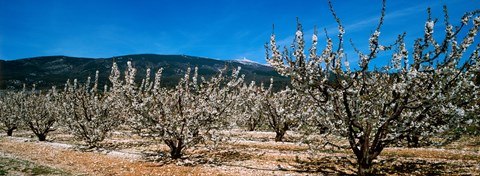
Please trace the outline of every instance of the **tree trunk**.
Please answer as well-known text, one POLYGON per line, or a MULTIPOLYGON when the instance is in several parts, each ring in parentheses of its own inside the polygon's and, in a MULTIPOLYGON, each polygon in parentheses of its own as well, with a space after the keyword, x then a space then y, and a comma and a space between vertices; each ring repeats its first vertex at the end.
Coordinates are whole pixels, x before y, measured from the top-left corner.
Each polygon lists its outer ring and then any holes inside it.
POLYGON ((248 126, 248 131, 255 131, 255 127, 257 126, 250 124, 248 126))
POLYGON ((359 164, 358 169, 358 173, 357 171, 358 176, 365 176, 372 175, 372 169, 371 164, 359 164))
POLYGON ((36 134, 37 137, 39 141, 46 141, 46 139, 47 135, 45 134, 36 134))
POLYGON ((283 140, 283 138, 286 132, 289 128, 289 124, 287 123, 285 124, 284 124, 283 128, 280 128, 275 131, 276 132, 275 141, 276 142, 282 142, 283 140))
POLYGON ((415 148, 420 147, 420 144, 419 135, 413 134, 411 136, 407 137, 407 139, 408 147, 415 148))
POLYGON ((360 159, 358 159, 358 171, 357 173, 359 176, 363 176, 372 175, 373 170, 372 167, 372 159, 368 158, 371 156, 364 156, 360 159))
POLYGON ((282 142, 283 140, 284 134, 285 136, 285 131, 281 130, 280 131, 276 131, 275 142, 282 142))
POLYGON ((380 154, 384 147, 382 146, 379 147, 371 150, 374 150, 372 151, 371 152, 369 148, 363 148, 367 150, 368 151, 362 150, 359 151, 362 152, 355 156, 357 156, 358 170, 357 175, 362 176, 370 175, 374 175, 373 162, 374 159, 380 154))
POLYGON ((164 141, 170 149, 170 155, 171 159, 178 159, 182 157, 182 150, 183 150, 185 146, 184 147, 183 143, 181 139, 178 139, 174 140, 164 140, 164 141))
POLYGON ((172 159, 177 159, 181 158, 182 154, 182 152, 181 148, 173 147, 174 148, 170 148, 170 154, 172 159))
POLYGON ((279 129, 279 130, 276 131, 275 142, 282 142, 283 140, 283 138, 285 134, 288 129, 288 125, 283 126, 285 127, 279 129))
POLYGON ((11 128, 7 130, 7 136, 12 136, 13 132, 16 128, 11 128))

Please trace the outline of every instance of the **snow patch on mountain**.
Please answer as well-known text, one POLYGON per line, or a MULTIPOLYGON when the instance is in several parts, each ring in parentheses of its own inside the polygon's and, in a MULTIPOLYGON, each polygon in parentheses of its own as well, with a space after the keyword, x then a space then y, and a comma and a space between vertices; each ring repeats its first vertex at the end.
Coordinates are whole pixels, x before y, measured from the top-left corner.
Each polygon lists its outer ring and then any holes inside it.
POLYGON ((270 66, 267 64, 262 64, 258 62, 248 59, 244 57, 244 58, 234 60, 234 61, 245 65, 260 66, 258 65, 266 66, 270 66))

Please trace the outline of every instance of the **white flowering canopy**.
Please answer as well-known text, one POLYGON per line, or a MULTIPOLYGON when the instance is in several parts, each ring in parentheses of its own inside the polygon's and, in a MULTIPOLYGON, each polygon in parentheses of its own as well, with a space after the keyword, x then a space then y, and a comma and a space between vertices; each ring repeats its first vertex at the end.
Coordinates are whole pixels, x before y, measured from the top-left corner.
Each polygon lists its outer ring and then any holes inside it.
POLYGON ((321 53, 317 54, 317 36, 316 31, 312 37, 312 47, 307 59, 305 52, 305 44, 301 24, 298 23, 292 56, 287 50, 281 53, 276 44, 275 34, 271 35, 270 46, 267 45, 267 62, 283 75, 291 76, 293 88, 313 98, 317 103, 318 116, 313 117, 315 122, 322 123, 322 127, 328 127, 331 133, 347 137, 350 145, 360 164, 359 169, 369 168, 373 159, 388 145, 413 137, 418 140, 441 134, 448 142, 453 129, 460 129, 471 117, 478 120, 479 108, 479 86, 473 83, 480 70, 479 43, 473 49, 469 49, 477 35, 480 22, 480 11, 466 13, 459 25, 454 27, 449 23, 447 12, 445 16, 445 36, 440 40, 433 36, 437 21, 431 19, 430 12, 424 27, 424 37, 416 40, 412 51, 408 51, 404 41, 405 34, 400 35, 393 45, 382 45, 379 40, 381 28, 385 14, 385 0, 379 24, 369 39, 369 50, 366 54, 353 47, 358 54, 359 70, 351 70, 349 62, 344 53, 343 36, 345 31, 330 2, 332 13, 339 25, 338 44, 335 49, 333 40, 327 37, 326 46, 321 53), (379 54, 388 51, 393 51, 390 63, 378 69, 371 69, 370 67, 379 54), (460 40, 460 33, 467 33, 460 40), (409 57, 413 57, 413 61, 409 61, 409 57))

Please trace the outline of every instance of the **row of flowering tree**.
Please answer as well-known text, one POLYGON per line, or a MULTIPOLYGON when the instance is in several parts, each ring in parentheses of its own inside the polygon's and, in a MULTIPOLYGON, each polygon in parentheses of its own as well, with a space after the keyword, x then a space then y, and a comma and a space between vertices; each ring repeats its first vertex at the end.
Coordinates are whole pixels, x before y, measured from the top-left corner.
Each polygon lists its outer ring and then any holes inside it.
MULTIPOLYGON (((89 81, 84 85, 78 85, 75 79, 73 85, 68 80, 63 91, 59 91, 54 87, 48 91, 36 90, 34 84, 32 90, 24 88, 22 91, 8 91, 4 94, 0 96, 0 120, 2 129, 7 132, 7 136, 11 136, 14 130, 21 127, 30 129, 40 141, 45 141, 49 132, 56 130, 57 127, 62 126, 67 129, 78 139, 85 142, 88 147, 97 147, 98 142, 102 141, 110 133, 107 133, 123 122, 118 117, 121 113, 114 108, 119 101, 114 101, 115 97, 107 91, 100 93, 96 91, 96 87, 98 80, 98 72, 94 88, 89 88, 89 81)), ((121 109, 117 106, 116 108, 121 109)))
POLYGON ((249 131, 253 131, 262 126, 265 126, 272 130, 276 133, 275 137, 275 141, 279 142, 282 141, 285 135, 288 130, 293 130, 300 126, 301 118, 310 114, 307 114, 309 108, 306 103, 305 99, 306 97, 299 94, 294 90, 287 87, 283 90, 276 92, 272 91, 273 83, 272 79, 269 88, 264 87, 263 82, 259 87, 253 82, 248 85, 244 84, 241 88, 239 98, 236 105, 235 112, 237 125, 246 129, 249 131))
POLYGON ((15 130, 21 126, 21 122, 20 122, 23 111, 22 100, 24 96, 23 91, 9 91, 2 93, 0 96, 0 129, 6 132, 8 136, 12 136, 14 130, 15 130))
POLYGON ((54 87, 46 93, 42 93, 42 91, 35 91, 35 84, 32 89, 27 91, 25 87, 20 91, 8 91, 0 96, 0 121, 2 130, 6 131, 8 137, 13 135, 13 131, 21 127, 25 127, 31 130, 37 137, 40 141, 45 141, 48 133, 54 130, 54 127, 56 120, 60 115, 58 106, 59 98, 54 87))
POLYGON ((137 72, 130 61, 123 75, 117 65, 113 63, 108 86, 98 88, 98 71, 92 83, 89 77, 86 82, 81 84, 76 80, 68 81, 61 92, 53 88, 48 91, 26 90, 4 93, 0 98, 0 113, 1 127, 9 135, 22 125, 28 127, 41 140, 45 140, 49 132, 55 129, 56 125, 65 127, 78 139, 90 147, 97 147, 118 125, 127 124, 136 134, 163 142, 169 147, 172 159, 180 158, 185 150, 200 143, 206 143, 214 133, 226 128, 233 122, 250 130, 254 130, 263 125, 272 129, 276 134, 275 141, 282 141, 287 130, 305 129, 345 137, 357 159, 359 176, 372 174, 373 161, 385 147, 406 141, 414 147, 426 143, 441 144, 458 138, 466 124, 478 123, 479 105, 479 87, 474 81, 480 70, 480 43, 471 48, 480 24, 479 12, 466 13, 457 27, 450 24, 445 8, 444 37, 434 36, 434 31, 437 20, 428 17, 424 27, 424 37, 415 40, 412 51, 408 51, 404 40, 405 34, 399 35, 395 43, 388 45, 380 43, 379 38, 385 12, 385 1, 379 23, 369 40, 369 50, 365 53, 353 47, 358 56, 358 66, 352 68, 344 52, 344 28, 330 3, 333 16, 338 23, 339 32, 337 41, 327 36, 325 49, 317 54, 317 32, 312 37, 312 44, 307 57, 302 26, 298 23, 292 51, 280 51, 273 33, 267 49, 267 61, 281 74, 291 76, 291 86, 277 92, 272 91, 272 82, 268 88, 254 83, 246 85, 239 73, 240 69, 234 69, 231 76, 226 75, 227 69, 220 70, 218 75, 207 79, 199 76, 197 68, 187 70, 175 88, 169 89, 161 86, 162 68, 156 71, 153 79, 149 68, 142 82, 136 82, 137 72), (391 59, 388 65, 374 65, 374 61, 390 53, 391 59))
POLYGON ((233 113, 233 107, 237 98, 239 89, 238 88, 243 82, 243 76, 239 76, 240 69, 233 70, 232 76, 225 76, 226 69, 222 69, 218 75, 208 79, 198 76, 198 69, 194 68, 193 75, 190 67, 174 89, 167 89, 160 87, 161 69, 156 72, 154 82, 150 81, 150 71, 148 68, 146 76, 138 88, 134 85, 135 69, 129 64, 127 70, 126 77, 130 78, 124 87, 126 100, 129 111, 127 120, 135 132, 143 136, 152 138, 164 142, 170 149, 171 158, 176 159, 181 157, 184 150, 203 142, 207 141, 214 131, 223 129, 233 113))
POLYGON ((318 55, 316 46, 318 38, 316 32, 312 37, 312 46, 307 57, 305 53, 305 44, 302 26, 298 23, 291 54, 288 50, 281 52, 276 43, 275 34, 271 35, 270 46, 267 46, 267 60, 280 74, 291 76, 293 88, 314 100, 319 115, 309 117, 311 121, 321 123, 320 127, 327 127, 331 133, 346 137, 358 163, 358 175, 371 175, 373 162, 385 147, 406 139, 415 142, 440 135, 447 140, 458 137, 451 129, 461 130, 463 124, 478 120, 479 86, 474 84, 474 77, 480 71, 479 44, 470 49, 477 34, 480 23, 479 11, 466 13, 458 26, 453 26, 449 21, 445 6, 444 36, 434 35, 438 21, 431 18, 429 12, 424 28, 424 37, 415 40, 412 50, 408 51, 404 42, 405 34, 400 35, 393 45, 385 45, 379 41, 380 32, 385 14, 385 0, 379 23, 369 40, 369 50, 364 52, 353 47, 358 56, 358 67, 351 68, 345 53, 344 42, 345 29, 330 3, 330 7, 339 29, 337 44, 327 36, 325 49, 318 55), (381 59, 388 53, 392 53, 390 63, 386 65, 374 65, 374 61, 381 59))
POLYGON ((183 154, 184 150, 201 143, 207 142, 212 133, 227 127, 232 117, 238 99, 240 88, 243 83, 243 75, 239 76, 240 68, 232 70, 232 76, 226 76, 227 68, 221 69, 217 75, 208 79, 199 76, 197 67, 192 73, 191 68, 187 69, 184 76, 175 88, 169 89, 160 86, 162 69, 158 69, 152 81, 150 68, 141 83, 135 82, 136 70, 129 61, 123 76, 114 61, 109 79, 111 84, 107 85, 102 89, 98 87, 98 70, 92 83, 89 76, 86 82, 81 84, 76 79, 67 81, 62 91, 57 91, 55 87, 47 91, 30 90, 14 91, 8 91, 0 96, 0 117, 2 130, 6 131, 8 136, 12 135, 13 131, 21 126, 27 127, 42 141, 46 140, 47 134, 58 126, 65 128, 78 140, 82 141, 90 148, 100 147, 100 143, 110 135, 111 131, 124 124, 131 128, 134 132, 144 137, 149 137, 164 143, 170 148, 171 157, 175 159, 180 158, 183 154))

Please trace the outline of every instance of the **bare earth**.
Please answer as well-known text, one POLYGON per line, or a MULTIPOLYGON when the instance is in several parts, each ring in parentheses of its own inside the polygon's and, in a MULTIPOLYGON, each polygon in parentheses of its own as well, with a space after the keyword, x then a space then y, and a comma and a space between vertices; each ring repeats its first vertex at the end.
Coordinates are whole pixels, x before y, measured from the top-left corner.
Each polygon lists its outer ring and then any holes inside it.
MULTIPOLYGON (((162 144, 136 137, 127 133, 116 133, 104 143, 107 149, 101 149, 86 151, 78 149, 79 144, 69 136, 56 131, 49 139, 55 142, 39 142, 32 138, 28 138, 28 132, 18 133, 16 137, 10 137, 0 136, 0 157, 13 157, 22 159, 77 175, 244 175, 330 175, 335 174, 349 175, 355 172, 354 161, 349 151, 328 148, 314 153, 304 144, 289 142, 271 143, 274 133, 266 132, 253 132, 233 131, 225 134, 232 137, 213 148, 208 148, 201 146, 187 151, 185 158, 175 161, 165 161, 167 154, 162 153, 168 149, 162 144)), ((480 144, 478 139, 464 139, 459 142, 441 149, 431 148, 408 149, 404 148, 387 148, 378 159, 376 167, 384 175, 480 175, 480 144)), ((287 141, 296 139, 292 134, 287 137, 287 141)))

